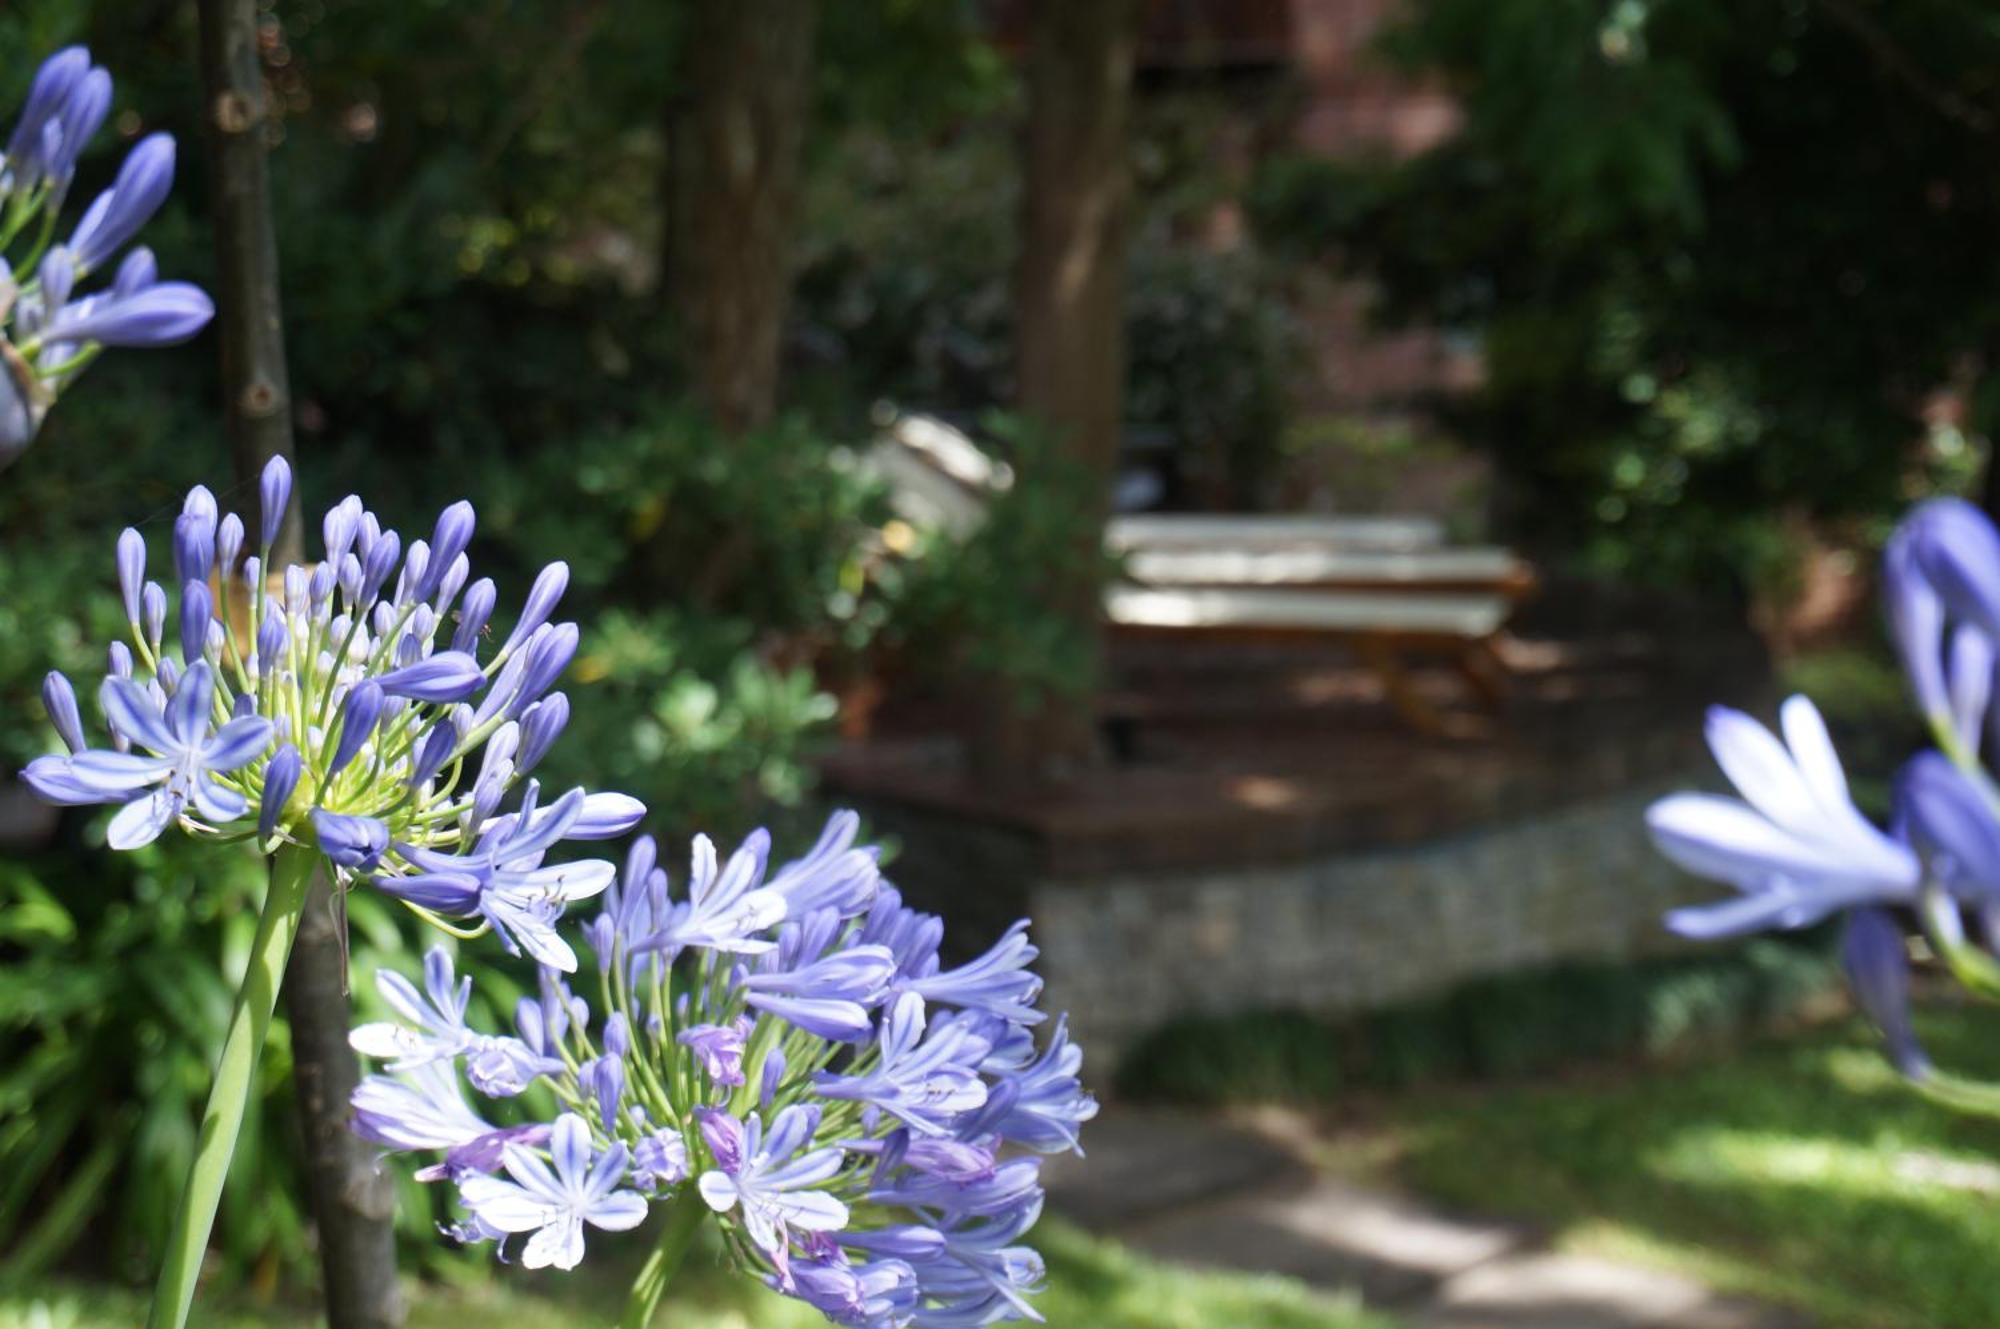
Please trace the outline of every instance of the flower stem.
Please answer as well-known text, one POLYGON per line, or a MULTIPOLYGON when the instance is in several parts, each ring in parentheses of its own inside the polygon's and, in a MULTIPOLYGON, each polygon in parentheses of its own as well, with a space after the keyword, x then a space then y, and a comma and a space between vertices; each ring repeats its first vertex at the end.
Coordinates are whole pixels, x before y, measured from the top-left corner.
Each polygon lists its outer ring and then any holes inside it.
POLYGON ((669 1283, 680 1267, 707 1212, 704 1204, 691 1185, 667 1206, 668 1216, 657 1243, 635 1281, 624 1312, 618 1323, 619 1329, 647 1329, 669 1283))
POLYGON ((269 886, 242 985, 237 995, 210 1094, 202 1117, 195 1156, 174 1218, 147 1329, 180 1329, 187 1323, 197 1281, 231 1159, 249 1103, 255 1092, 256 1068, 301 916, 306 893, 318 856, 314 849, 286 844, 271 859, 269 886))

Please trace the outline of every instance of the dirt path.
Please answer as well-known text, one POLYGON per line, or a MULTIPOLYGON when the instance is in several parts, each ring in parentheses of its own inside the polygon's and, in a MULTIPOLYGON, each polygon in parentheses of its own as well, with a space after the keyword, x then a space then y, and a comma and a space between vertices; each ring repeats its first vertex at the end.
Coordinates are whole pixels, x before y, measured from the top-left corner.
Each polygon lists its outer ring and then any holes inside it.
POLYGON ((1053 1161, 1047 1172, 1051 1206, 1078 1222, 1176 1263, 1288 1275, 1331 1290, 1358 1292, 1368 1306, 1399 1316, 1417 1329, 1809 1329, 1809 1319, 1720 1295, 1681 1275, 1550 1249, 1541 1235, 1524 1227, 1450 1214, 1407 1196, 1316 1173, 1291 1147, 1273 1136, 1197 1114, 1111 1108, 1085 1131, 1089 1157, 1053 1161))

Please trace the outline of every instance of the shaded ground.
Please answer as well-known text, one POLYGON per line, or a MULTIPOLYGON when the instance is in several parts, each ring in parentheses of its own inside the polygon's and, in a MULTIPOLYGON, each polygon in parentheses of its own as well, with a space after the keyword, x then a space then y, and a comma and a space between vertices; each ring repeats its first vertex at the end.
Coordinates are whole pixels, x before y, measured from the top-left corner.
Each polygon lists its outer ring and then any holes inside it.
MULTIPOLYGON (((1713 1285, 1802 1307, 1829 1329, 1909 1329, 2000 1324, 2000 1280, 1992 1275, 2000 1238, 1995 1206, 2000 1194, 2000 1124, 1950 1114, 1907 1091, 1883 1062, 1871 1033, 1857 1022, 1788 1041, 1767 1043, 1726 1059, 1558 1084, 1402 1101, 1375 1139, 1393 1147, 1397 1173, 1445 1202, 1529 1217, 1549 1225, 1574 1249, 1631 1256, 1699 1276, 1713 1285)), ((1921 1030, 1940 1065, 1990 1077, 2000 1073, 1990 1009, 1942 1009, 1925 1016, 1921 1030)))
MULTIPOLYGON (((1934 1106, 1897 1080, 1862 1023, 1844 1020, 1803 1032, 1645 1066, 1600 1067, 1503 1087, 1441 1086, 1389 1095, 1333 1092, 1325 1109, 1245 1111, 1234 1116, 1112 1115, 1090 1137, 1092 1158, 1057 1179, 1057 1200, 1081 1220, 1165 1258, 1196 1264, 1280 1270, 1326 1286, 1357 1289, 1374 1305, 1433 1329, 1603 1329, 1639 1325, 1929 1329, 2000 1324, 2000 1282, 1991 1272, 2000 1241, 2000 1122, 1961 1117, 1934 1106)), ((1940 1065, 1971 1076, 2000 1077, 1991 1010, 1943 1004, 1922 1015, 1919 1030, 1940 1065)))
POLYGON ((1803 1320, 1713 1292, 1695 1279, 1626 1261, 1553 1250, 1533 1225, 1463 1217, 1373 1183, 1351 1181, 1307 1161, 1324 1146, 1296 1119, 1266 1116, 1258 1126, 1228 1125, 1204 1116, 1126 1108, 1093 1125, 1089 1159, 1063 1165, 1054 1173, 1051 1202, 1082 1221, 1163 1259, 1190 1266, 1266 1271, 1357 1294, 1371 1307, 1385 1308, 1422 1329, 1638 1329, 1650 1325, 1683 1329, 1788 1329, 1803 1320))

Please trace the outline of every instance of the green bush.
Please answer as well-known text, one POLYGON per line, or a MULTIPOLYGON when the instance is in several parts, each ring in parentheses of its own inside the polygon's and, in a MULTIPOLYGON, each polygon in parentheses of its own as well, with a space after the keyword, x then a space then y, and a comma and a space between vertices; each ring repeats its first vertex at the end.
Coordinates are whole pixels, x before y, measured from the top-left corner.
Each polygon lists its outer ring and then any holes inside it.
POLYGON ((1093 634, 1052 605, 1052 588, 1078 588, 1094 607, 1098 593, 1089 589, 1111 572, 1098 536, 1100 500, 1094 490, 1097 479, 1065 453, 1045 431, 1014 417, 993 413, 985 417, 985 432, 995 452, 1013 466, 1014 485, 989 503, 985 520, 967 537, 935 533, 905 561, 884 570, 885 592, 891 605, 885 637, 918 670, 945 684, 993 688, 1024 712, 1038 711, 1053 699, 1083 695, 1095 686, 1098 665, 1093 634))
POLYGON ((1211 1105, 1263 1101, 1324 1102, 1351 1088, 1392 1089, 1445 1081, 1518 1079, 1592 1061, 1670 1055, 1700 1043, 1737 1038, 1795 1017, 1838 985, 1837 968, 1820 938, 1805 940, 1759 940, 1725 953, 1638 961, 1620 965, 1575 963, 1477 980, 1438 997, 1339 1019, 1279 1011, 1178 1019, 1136 1045, 1118 1069, 1118 1092, 1131 1097, 1211 1105))

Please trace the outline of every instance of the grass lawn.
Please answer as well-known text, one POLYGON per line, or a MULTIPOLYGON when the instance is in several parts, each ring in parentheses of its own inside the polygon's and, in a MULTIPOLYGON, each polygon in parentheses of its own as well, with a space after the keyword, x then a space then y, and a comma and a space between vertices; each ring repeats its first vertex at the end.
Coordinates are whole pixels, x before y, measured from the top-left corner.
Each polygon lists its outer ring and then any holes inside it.
MULTIPOLYGON (((1192 1273, 1161 1266, 1058 1222, 1044 1221, 1034 1239, 1049 1261, 1049 1290, 1038 1304, 1055 1329, 1390 1329, 1392 1323, 1284 1280, 1192 1273)), ((458 1329, 481 1322, 513 1329, 593 1329, 613 1319, 623 1291, 622 1267, 610 1277, 588 1260, 574 1276, 527 1278, 481 1272, 463 1287, 426 1287, 416 1293, 408 1329, 458 1329)), ((804 1329, 827 1324, 818 1314, 701 1262, 697 1255, 677 1296, 672 1292, 657 1321, 674 1329, 804 1329)), ((0 1329, 127 1329, 144 1321, 143 1297, 94 1289, 67 1288, 0 1294, 0 1329)), ((210 1329, 297 1329, 307 1322, 295 1308, 216 1308, 197 1307, 196 1323, 210 1329)))
MULTIPOLYGON (((2000 1123, 1957 1117, 1908 1093, 1879 1057, 1872 1035, 1857 1022, 1670 1068, 1598 1073, 1530 1087, 1453 1091, 1393 1100, 1383 1110, 1397 1170, 1411 1185, 1468 1210, 1544 1220, 1569 1246, 1676 1266, 1719 1287, 1801 1307, 1830 1329, 1911 1329, 2000 1325, 2000 1123)), ((1968 1074, 2000 1077, 2000 1019, 1990 1010, 1936 1009, 1919 1023, 1938 1064, 1968 1074)))

